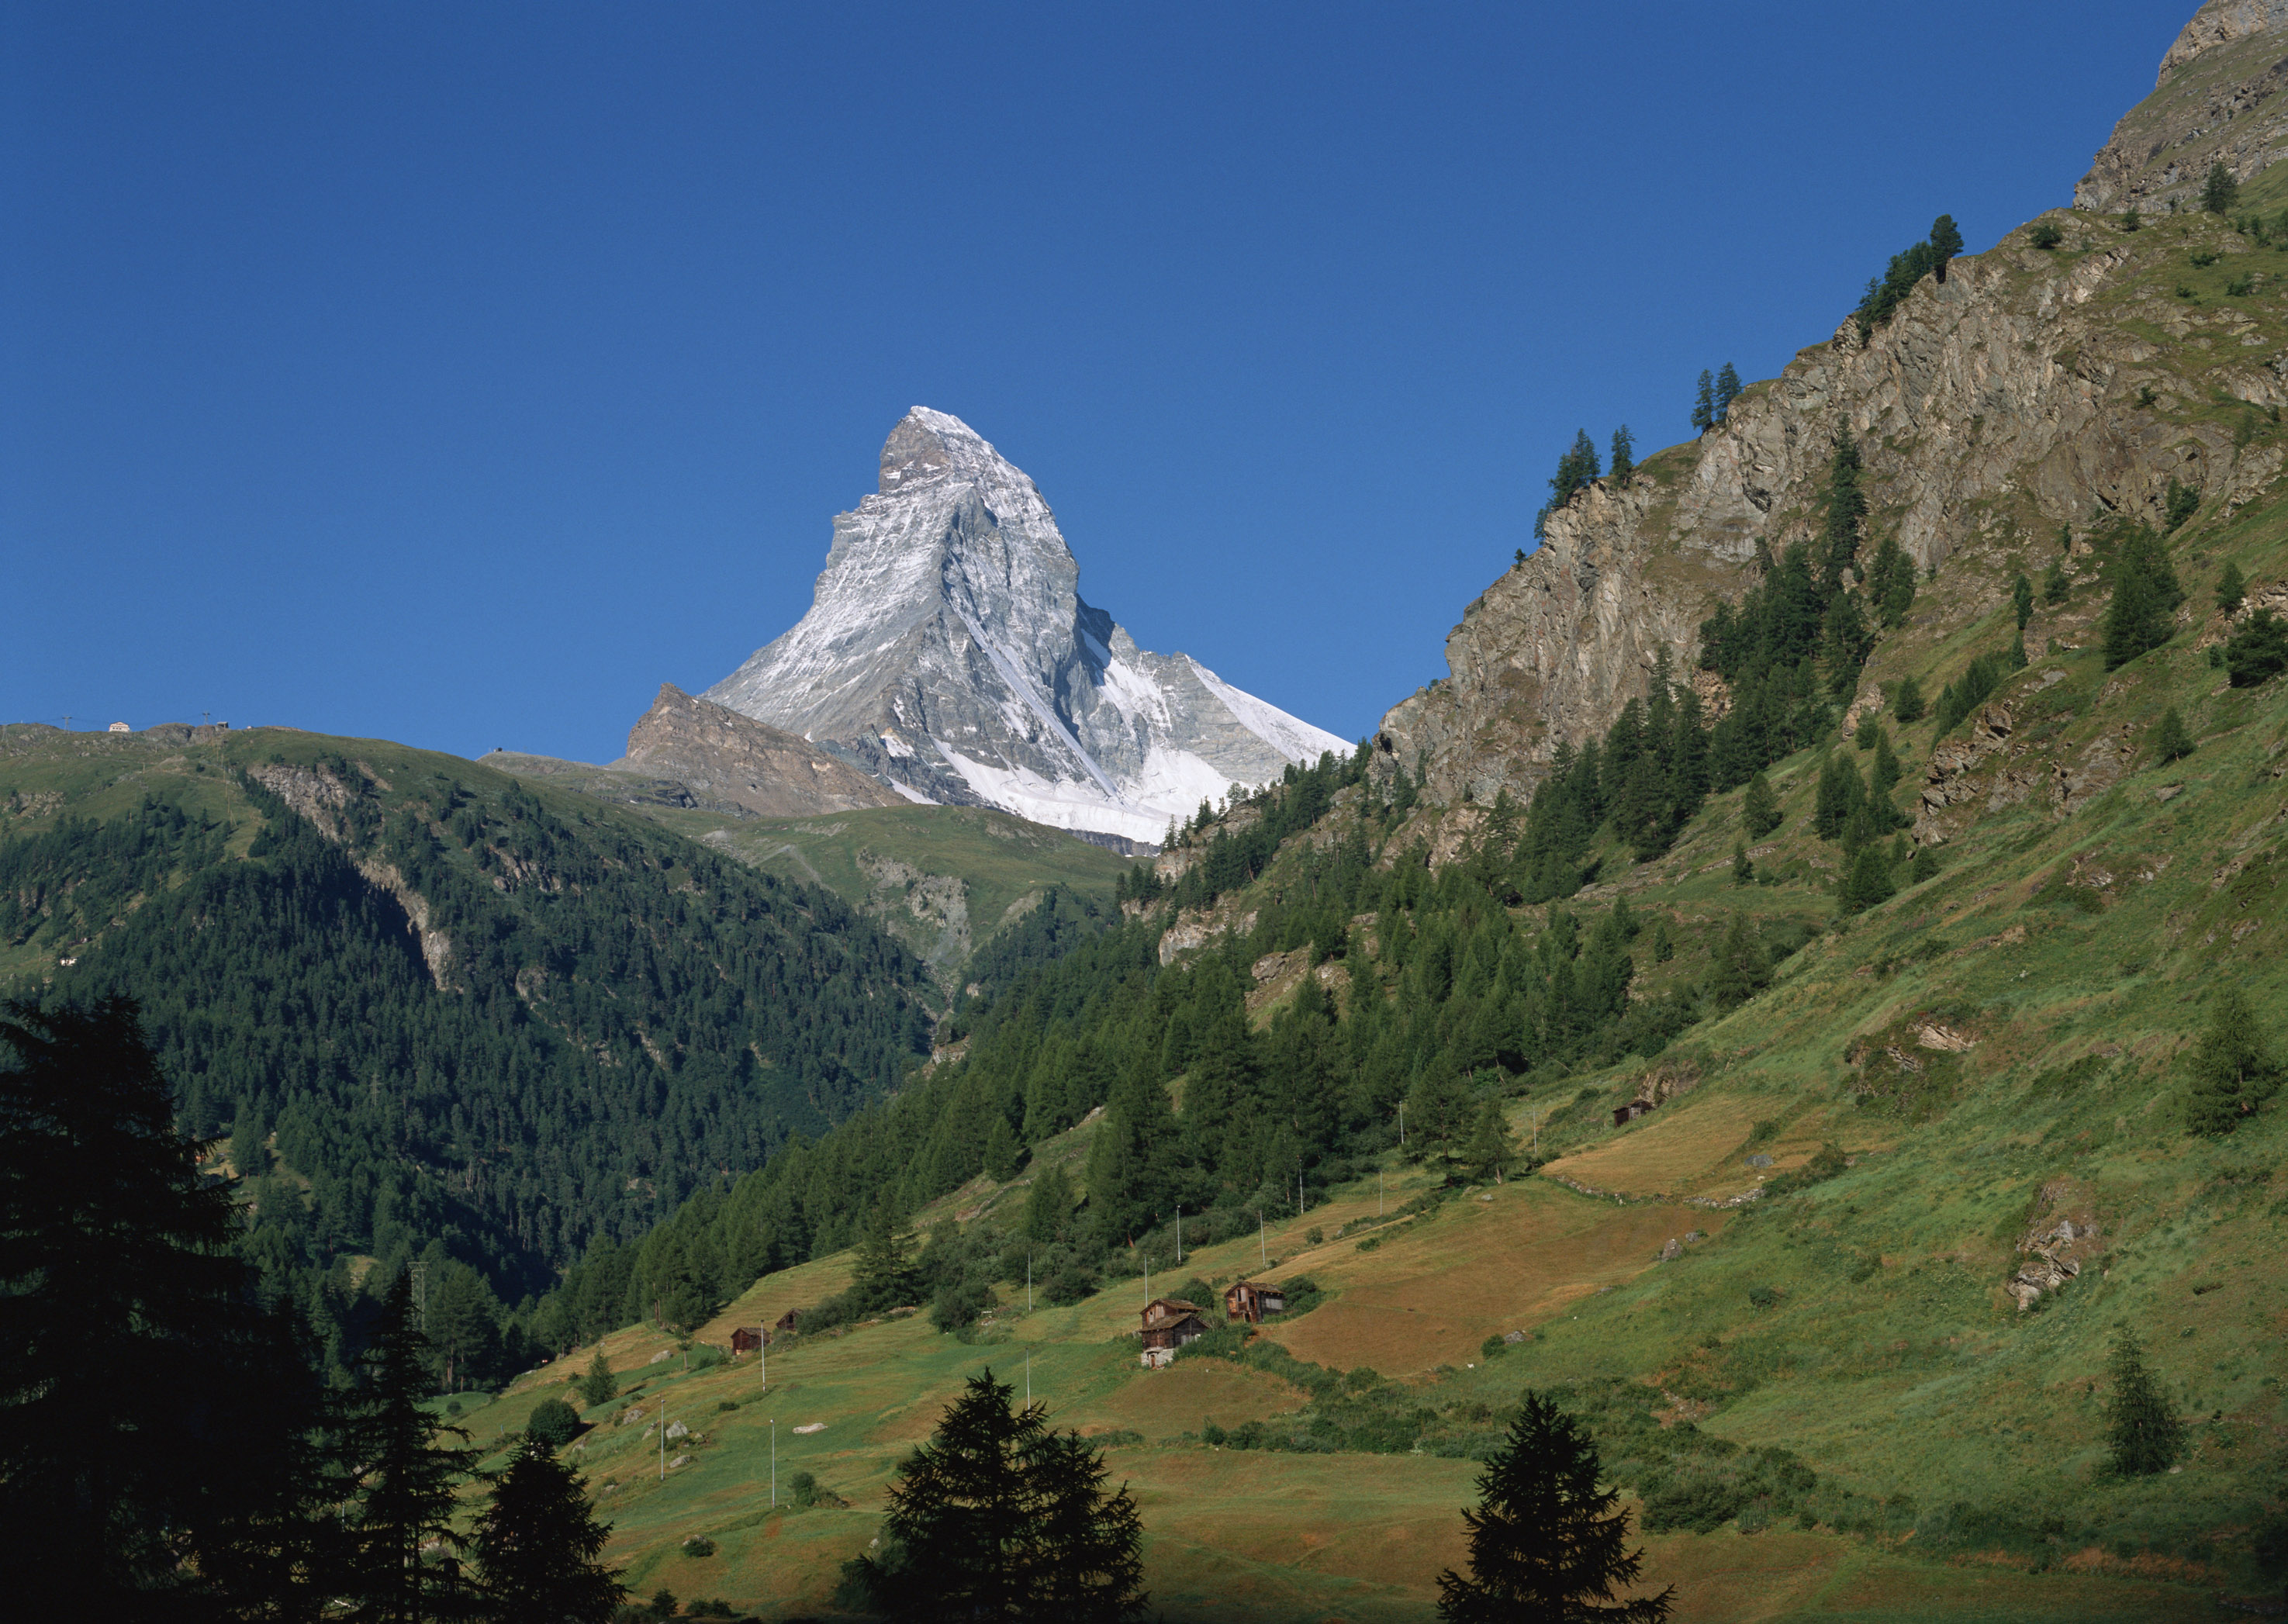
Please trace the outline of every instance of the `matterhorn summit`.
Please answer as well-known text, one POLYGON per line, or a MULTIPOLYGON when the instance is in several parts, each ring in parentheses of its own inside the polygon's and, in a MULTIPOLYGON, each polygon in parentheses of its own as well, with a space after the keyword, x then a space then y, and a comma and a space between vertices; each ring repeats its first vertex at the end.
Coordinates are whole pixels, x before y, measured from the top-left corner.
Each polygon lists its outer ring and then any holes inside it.
POLYGON ((878 490, 834 520, 834 537, 808 614, 705 693, 705 699, 808 740, 918 801, 995 805, 1041 823, 1147 844, 1227 788, 1275 779, 1287 764, 1350 748, 1342 741, 1228 685, 1188 655, 1143 653, 1107 613, 1078 597, 1076 562, 1037 486, 958 418, 917 406, 894 428, 881 453, 878 490))

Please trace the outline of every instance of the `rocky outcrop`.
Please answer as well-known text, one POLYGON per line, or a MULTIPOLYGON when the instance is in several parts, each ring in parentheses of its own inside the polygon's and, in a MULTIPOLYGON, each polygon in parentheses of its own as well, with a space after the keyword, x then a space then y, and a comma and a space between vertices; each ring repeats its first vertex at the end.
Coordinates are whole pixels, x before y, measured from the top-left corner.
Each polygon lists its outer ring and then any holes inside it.
MULTIPOLYGON (((1817 531, 1835 439, 1847 428, 1865 457, 1870 549, 1887 532, 1927 571, 1968 547, 2018 545, 2115 514, 2157 521, 2171 479, 2198 487, 2226 513, 2267 487, 2282 471, 2276 447, 2237 443, 2230 427, 2197 408, 2220 396, 2262 413, 2288 403, 2288 384, 2261 353, 2256 326, 2236 311, 2171 297, 2188 246, 2176 231, 2125 234, 2112 222, 2063 215, 2057 251, 2033 250, 2022 231, 1984 255, 1953 261, 1943 281, 1928 278, 1865 340, 1853 321, 1734 402, 1728 424, 1649 459, 1627 481, 1599 480, 1547 519, 1545 543, 1472 603, 1446 646, 1450 674, 1392 709, 1375 740, 1383 760, 1425 775, 1426 793, 1445 803, 1530 791, 1562 741, 1577 744, 1607 729, 1628 698, 1645 693, 1664 654, 1679 681, 1696 666, 1697 627, 1719 599, 1737 601, 1781 549, 1817 531)), ((2252 247, 2205 216, 2192 231, 2221 256, 2252 247)), ((1934 625, 1938 602, 1927 593, 1910 625, 1934 625)))
POLYGON ((793 817, 905 804, 902 798, 865 773, 794 735, 664 684, 653 706, 630 732, 625 756, 613 767, 650 773, 689 786, 697 804, 727 804, 757 816, 793 817))
POLYGON ((1277 778, 1289 764, 1348 749, 1344 741, 1228 685, 1191 657, 1143 652, 1108 613, 1078 598, 1076 562, 1037 486, 959 419, 917 406, 893 431, 881 453, 878 489, 834 521, 834 539, 807 614, 703 697, 820 745, 915 800, 997 806, 1041 823, 1151 844, 1204 802, 1277 778))
POLYGON ((2279 93, 2288 87, 2288 0, 2210 0, 2193 16, 2164 56, 2153 93, 2123 117, 2074 193, 2077 208, 2118 212, 2134 207, 2149 214, 2197 206, 2209 169, 2220 159, 2244 182, 2288 153, 2288 102, 2279 93))

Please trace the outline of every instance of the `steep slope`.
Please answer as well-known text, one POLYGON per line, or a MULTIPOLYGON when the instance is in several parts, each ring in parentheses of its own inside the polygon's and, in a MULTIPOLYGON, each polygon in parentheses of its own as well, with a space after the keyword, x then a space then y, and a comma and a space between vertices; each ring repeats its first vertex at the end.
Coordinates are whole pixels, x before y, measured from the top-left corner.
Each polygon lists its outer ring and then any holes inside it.
POLYGON ((1038 488, 959 419, 917 406, 894 430, 882 451, 878 491, 835 520, 835 537, 807 614, 703 697, 827 748, 918 801, 1000 806, 1038 822, 1144 844, 1235 783, 1255 785, 1344 742, 1231 686, 1188 656, 1150 654, 1077 592, 1077 565, 1038 488))
POLYGON ((902 798, 838 759, 794 736, 713 703, 694 698, 671 685, 663 685, 654 705, 631 731, 625 755, 615 766, 678 779, 710 802, 735 806, 760 816, 783 818, 902 804, 902 798))
MULTIPOLYGON (((1648 459, 1628 480, 1600 480, 1547 519, 1545 543, 1487 588, 1448 639, 1449 676, 1393 708, 1379 731, 1384 750, 1442 800, 1528 789, 1544 776, 1561 741, 1576 746, 1608 729, 1627 700, 1645 694, 1660 650, 1684 673, 1696 664, 1699 625, 1718 602, 1737 602, 1788 546, 1811 542, 1824 514, 1829 458, 1839 434, 1854 434, 1865 461, 1869 543, 1887 534, 1926 571, 1969 546, 2021 545, 2125 517, 2160 525, 2173 479, 2229 511, 2268 487, 2282 466, 2270 421, 2288 398, 2288 337, 2276 319, 2281 264, 2268 243, 2237 234, 2213 216, 2189 215, 2128 233, 2117 220, 2060 210, 1920 281, 1889 320, 1864 335, 1855 320, 1734 402, 1726 424, 1648 459), (2031 245, 2044 224, 2063 234, 2055 250, 2031 245)), ((2271 9, 2205 7, 2265 23, 2192 63, 2205 72, 2282 46, 2271 9)), ((2126 124, 2176 94, 2175 69, 2126 124)), ((1702 692, 1720 714, 1721 685, 1701 678, 1702 692)), ((1919 604, 1916 625, 1935 627, 1941 616, 1919 604)))
POLYGON ((2220 161, 2244 183, 2288 153, 2288 104, 2275 99, 2288 84, 2288 6, 2278 0, 2208 0, 2187 24, 2163 58, 2154 93, 2125 115, 2075 190, 2075 207, 2093 210, 2139 209, 2149 215, 2197 208, 2208 170, 2220 161))

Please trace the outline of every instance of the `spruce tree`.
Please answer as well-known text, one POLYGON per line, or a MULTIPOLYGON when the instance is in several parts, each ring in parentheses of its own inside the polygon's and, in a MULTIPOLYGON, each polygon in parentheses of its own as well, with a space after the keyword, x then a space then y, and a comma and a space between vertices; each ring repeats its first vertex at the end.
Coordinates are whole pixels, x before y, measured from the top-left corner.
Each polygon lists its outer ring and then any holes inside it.
POLYGON ((1878 618, 1886 629, 1897 630, 1904 622, 1917 592, 1914 564, 1893 535, 1885 536, 1868 571, 1866 592, 1878 618))
POLYGON ((1869 768, 1869 784, 1871 796, 1887 806, 1889 792, 1899 780, 1901 769, 1886 732, 1878 727, 1869 768))
POLYGON ((2178 709, 2173 706, 2166 710, 2156 731, 2155 749, 2157 760, 2165 765, 2192 754, 2195 747, 2178 709))
POLYGON ((1461 1160, 1473 1179, 1502 1182, 1516 1151, 1499 1100, 1490 1097, 1480 1105, 1470 1136, 1462 1149, 1461 1160))
POLYGON ((144 1037, 135 1003, 115 997, 87 1006, 0 1005, 0 1555, 15 1616, 138 1621, 314 1617, 339 1586, 331 1504, 345 1491, 314 1440, 330 1418, 291 1311, 258 1308, 253 1281, 232 1248, 242 1228, 227 1184, 200 1176, 201 1144, 176 1131, 171 1089, 144 1037))
POLYGON ((1862 487, 1863 459, 1855 440, 1847 427, 1839 435, 1831 458, 1829 495, 1824 529, 1821 579, 1823 589, 1833 592, 1842 573, 1855 563, 1859 550, 1867 503, 1862 487))
POLYGON ((1889 860, 1879 844, 1871 842, 1860 844, 1839 890, 1838 910, 1845 915, 1855 915, 1889 899, 1895 892, 1889 860))
POLYGON ((2222 648, 2231 687, 2257 687, 2288 670, 2288 622, 2284 622, 2269 609, 2257 609, 2222 648))
POLYGON ((587 1407, 596 1407, 611 1402, 616 1396, 619 1388, 604 1348, 599 1346, 580 1386, 581 1395, 587 1407))
POLYGON ((2201 196, 2202 209, 2210 214, 2228 215, 2238 199, 2238 181, 2228 166, 2220 158, 2213 163, 2205 179, 2201 196))
POLYGON ((1061 1163, 1053 1163, 1044 1170, 1037 1163, 1021 1221, 1021 1231, 1025 1238, 1044 1247, 1060 1239, 1071 1217, 1074 1202, 1071 1184, 1061 1163))
POLYGON ((2018 630, 2022 634, 2032 616, 2034 599, 2032 582, 2021 572, 2015 575, 2012 583, 2012 593, 2018 630))
POLYGON ((1627 480, 1635 467, 1633 436, 1627 425, 1623 424, 1613 432, 1610 448, 1610 477, 1616 484, 1627 480))
POLYGON ((2167 1470, 2183 1454, 2186 1430, 2144 1365, 2141 1347, 2130 1333, 2123 1329, 2115 1339, 2109 1372, 2111 1390, 2107 1406, 2109 1466, 2121 1476, 2155 1475, 2167 1470))
POLYGON ((902 1464, 890 1491, 882 1554, 858 1557, 844 1571, 876 1607, 891 1617, 1116 1624, 1142 1616, 1140 1521, 1127 1488, 1107 1494, 1101 1456, 1075 1435, 1052 1432, 1041 1405, 1013 1410, 1011 1387, 994 1381, 989 1369, 968 1382, 929 1438, 902 1464))
POLYGON ((1714 951, 1708 985, 1709 994, 1720 1010, 1728 1010, 1746 1001, 1769 981, 1770 960, 1744 914, 1734 914, 1725 935, 1714 951))
POLYGON ((468 1541, 453 1525, 457 1483, 473 1473, 480 1451, 440 1441, 446 1438, 467 1439, 467 1433, 429 1412, 422 1403, 437 1390, 429 1371, 430 1347, 417 1321, 410 1270, 392 1282, 367 1348, 363 1367, 366 1384, 357 1396, 344 1442, 359 1485, 352 1516, 354 1578, 349 1589, 359 1604, 358 1617, 385 1624, 409 1624, 461 1606, 467 1595, 456 1559, 468 1541), (448 1554, 433 1561, 423 1549, 439 1545, 448 1554))
POLYGON ((1439 1616, 1449 1624, 1505 1624, 1528 1620, 1554 1624, 1663 1624, 1674 1606, 1672 1586, 1656 1596, 1622 1601, 1617 1593, 1638 1583, 1642 1554, 1625 1549, 1629 1518, 1616 1490, 1600 1487, 1601 1464, 1594 1441, 1579 1422, 1542 1395, 1528 1390, 1505 1442, 1478 1477, 1479 1504, 1463 1514, 1468 1541, 1467 1576, 1448 1570, 1440 1575, 1439 1616))
POLYGON ((597 1522, 580 1478, 538 1438, 527 1438, 492 1486, 489 1504, 475 1522, 472 1548, 486 1615, 497 1624, 608 1624, 626 1592, 615 1570, 598 1559, 608 1540, 608 1529, 597 1522))
POLYGON ((2061 561, 2053 560, 2046 571, 2043 582, 2043 598, 2046 604, 2054 606, 2066 602, 2070 594, 2071 582, 2061 561))
POLYGON ((1696 398, 1690 418, 1691 425, 1697 433, 1705 434, 1714 424, 1713 378, 1710 371, 1704 369, 1699 376, 1696 398))
POLYGON ((1893 694, 1893 714, 1902 725, 1911 725, 1920 719, 1925 713, 1925 702, 1919 679, 1911 675, 1901 679, 1893 694))
POLYGON ((1729 407, 1743 391, 1743 384, 1733 363, 1728 360, 1719 370, 1714 384, 1712 402, 1712 422, 1720 426, 1728 422, 1729 407))
POLYGON ((2141 526, 2123 539, 2117 551, 2112 567, 2113 590, 2103 622, 2105 669, 2109 671, 2165 643, 2173 633, 2173 614, 2184 598, 2160 538, 2141 526))
POLYGON ((2277 1058, 2251 1002, 2238 987, 2228 987, 2218 997, 2208 1025, 2187 1062, 2190 1078, 2188 1121, 2192 1131, 2211 1134, 2228 1133, 2276 1093, 2288 1069, 2277 1058))
POLYGON ((981 1159, 983 1170, 997 1182, 1005 1183, 1014 1176, 1021 1160, 1021 1148, 1005 1114, 996 1111, 989 1127, 981 1159))
POLYGON ((1946 279, 1947 262, 1962 252, 1964 241, 1956 224, 1949 214, 1942 214, 1936 218, 1927 239, 1934 257, 1935 276, 1941 282, 1946 279))
POLYGON ((1760 839, 1779 826, 1783 816, 1777 799, 1764 773, 1759 771, 1750 778, 1744 794, 1743 806, 1743 820, 1750 837, 1760 839))
POLYGON ((921 1295, 921 1279, 912 1263, 914 1237, 902 1227, 886 1195, 878 1200, 854 1260, 850 1295, 854 1308, 862 1312, 874 1312, 917 1303, 921 1295))
POLYGON ((2215 602, 2218 612, 2229 615, 2235 614, 2242 605, 2245 593, 2245 581, 2236 562, 2227 561, 2220 573, 2215 589, 2215 602))

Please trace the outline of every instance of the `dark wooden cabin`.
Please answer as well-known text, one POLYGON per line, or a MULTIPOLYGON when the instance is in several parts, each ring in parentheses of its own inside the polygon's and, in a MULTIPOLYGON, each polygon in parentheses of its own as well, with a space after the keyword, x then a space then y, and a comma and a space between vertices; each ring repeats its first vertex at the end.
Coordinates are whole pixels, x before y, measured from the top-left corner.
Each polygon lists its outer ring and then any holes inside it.
POLYGON ((1287 1304, 1283 1287, 1275 1284, 1256 1282, 1242 1279, 1227 1288, 1224 1295, 1226 1314, 1229 1319, 1259 1323, 1267 1315, 1283 1313, 1287 1304))
POLYGON ((1159 1298, 1148 1304, 1140 1315, 1140 1335, 1143 1346, 1141 1362, 1147 1369, 1166 1366, 1178 1348, 1206 1334, 1209 1327, 1198 1305, 1182 1299, 1159 1298))
POLYGON ((1612 1118, 1614 1126, 1619 1127, 1652 1111, 1655 1107, 1653 1103, 1640 1099, 1633 1099, 1614 1109, 1612 1118))
POLYGON ((734 1358, 742 1357, 745 1352, 764 1348, 769 1340, 767 1333, 760 1327, 739 1327, 733 1329, 731 1339, 731 1351, 734 1358))

